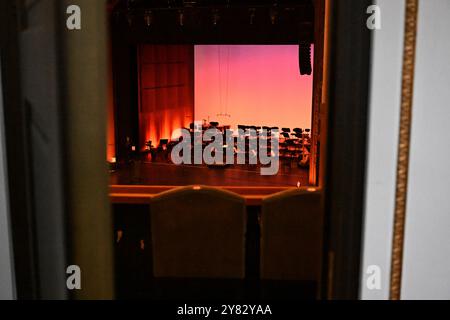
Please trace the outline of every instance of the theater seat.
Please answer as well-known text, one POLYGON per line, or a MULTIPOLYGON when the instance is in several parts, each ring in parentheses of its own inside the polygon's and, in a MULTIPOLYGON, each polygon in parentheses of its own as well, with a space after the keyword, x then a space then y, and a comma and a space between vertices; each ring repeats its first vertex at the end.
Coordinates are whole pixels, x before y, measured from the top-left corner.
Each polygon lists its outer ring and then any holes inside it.
POLYGON ((162 193, 151 201, 151 223, 154 276, 162 278, 216 278, 243 279, 245 274, 245 235, 246 225, 245 202, 243 198, 236 194, 220 189, 203 186, 189 186, 162 193))
POLYGON ((293 189, 276 194, 265 199, 262 204, 261 227, 261 260, 260 270, 262 279, 273 280, 300 281, 312 282, 317 284, 320 278, 321 270, 322 244, 323 220, 322 212, 321 195, 319 191, 309 191, 297 189, 293 189))

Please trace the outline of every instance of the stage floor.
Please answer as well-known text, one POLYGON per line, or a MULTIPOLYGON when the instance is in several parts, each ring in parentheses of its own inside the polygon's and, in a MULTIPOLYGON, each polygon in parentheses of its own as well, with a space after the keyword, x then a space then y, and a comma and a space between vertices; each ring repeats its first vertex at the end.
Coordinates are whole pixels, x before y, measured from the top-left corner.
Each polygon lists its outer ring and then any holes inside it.
POLYGON ((212 168, 202 165, 176 165, 168 163, 136 162, 136 163, 122 166, 110 174, 110 184, 117 185, 148 185, 169 186, 199 185, 222 186, 297 186, 300 181, 300 186, 308 186, 308 168, 289 167, 281 164, 277 175, 269 176, 261 176, 259 167, 241 166, 234 166, 223 168, 212 168))

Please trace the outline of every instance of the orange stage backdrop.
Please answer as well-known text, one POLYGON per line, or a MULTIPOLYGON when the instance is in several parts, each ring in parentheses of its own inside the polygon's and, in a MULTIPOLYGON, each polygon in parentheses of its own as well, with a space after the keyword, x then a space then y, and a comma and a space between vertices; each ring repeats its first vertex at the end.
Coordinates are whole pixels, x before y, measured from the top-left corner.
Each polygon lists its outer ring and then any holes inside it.
POLYGON ((139 95, 139 147, 144 148, 147 141, 151 140, 153 145, 157 146, 160 139, 170 139, 174 130, 184 127, 188 127, 190 123, 194 121, 193 117, 194 113, 194 47, 189 45, 140 45, 138 49, 139 95))
POLYGON ((209 121, 217 121, 221 124, 235 128, 239 125, 274 126, 292 128, 311 128, 313 76, 300 75, 299 68, 298 45, 197 45, 195 49, 195 116, 198 121, 205 119, 209 121))

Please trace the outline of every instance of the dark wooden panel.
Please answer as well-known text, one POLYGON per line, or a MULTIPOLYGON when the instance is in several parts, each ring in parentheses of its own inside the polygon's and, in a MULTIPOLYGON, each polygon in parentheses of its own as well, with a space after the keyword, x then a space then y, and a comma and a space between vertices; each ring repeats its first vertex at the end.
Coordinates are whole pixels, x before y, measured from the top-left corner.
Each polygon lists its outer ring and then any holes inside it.
POLYGON ((173 131, 183 127, 188 127, 194 116, 194 47, 189 45, 139 45, 138 50, 139 90, 140 99, 139 122, 139 149, 144 148, 147 141, 151 140, 156 147, 160 139, 170 139, 173 131))

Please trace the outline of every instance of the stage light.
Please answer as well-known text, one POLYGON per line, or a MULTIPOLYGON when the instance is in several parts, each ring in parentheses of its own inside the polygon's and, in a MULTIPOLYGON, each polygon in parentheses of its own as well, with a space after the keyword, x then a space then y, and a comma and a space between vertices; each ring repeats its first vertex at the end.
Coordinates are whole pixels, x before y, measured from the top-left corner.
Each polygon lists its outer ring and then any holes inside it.
POLYGON ((133 23, 133 16, 129 11, 126 16, 127 20, 129 26, 131 27, 133 23))
POLYGON ((150 27, 153 22, 153 14, 151 10, 150 11, 146 11, 144 17, 145 22, 147 27, 150 27))
POLYGON ((254 20, 256 15, 256 8, 251 8, 249 9, 250 17, 250 25, 253 25, 254 24, 254 20))
POLYGON ((169 9, 172 8, 172 4, 176 5, 175 2, 176 1, 171 0, 167 0, 167 5, 169 9))
POLYGON ((179 24, 181 27, 184 26, 184 12, 183 10, 179 10, 178 12, 179 18, 179 24))
POLYGON ((276 8, 272 8, 270 11, 270 17, 271 23, 272 25, 276 24, 278 13, 277 9, 276 8))
POLYGON ((133 22, 132 7, 134 4, 134 0, 127 0, 126 7, 127 5, 127 11, 126 18, 129 25, 131 27, 133 22))
POLYGON ((215 27, 218 23, 220 19, 219 13, 218 9, 214 9, 212 10, 213 14, 213 24, 215 27))

